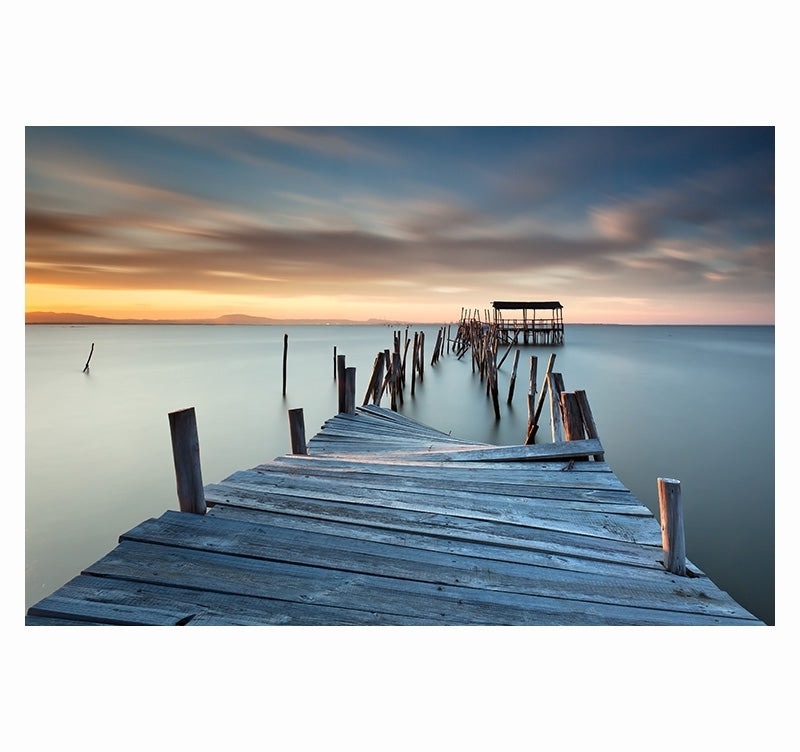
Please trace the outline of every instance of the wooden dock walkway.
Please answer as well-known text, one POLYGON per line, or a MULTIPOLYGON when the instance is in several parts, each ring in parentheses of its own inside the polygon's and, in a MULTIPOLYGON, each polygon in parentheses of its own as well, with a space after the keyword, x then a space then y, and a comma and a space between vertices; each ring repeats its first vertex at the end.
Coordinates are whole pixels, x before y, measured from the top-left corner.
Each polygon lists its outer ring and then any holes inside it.
POLYGON ((115 549, 27 611, 27 625, 761 625, 688 560, 688 578, 668 573, 662 564, 661 526, 603 462, 585 459, 604 450, 597 439, 505 448, 460 440, 372 404, 331 418, 308 443, 308 455, 288 454, 205 487, 206 515, 169 511, 124 533, 115 549))

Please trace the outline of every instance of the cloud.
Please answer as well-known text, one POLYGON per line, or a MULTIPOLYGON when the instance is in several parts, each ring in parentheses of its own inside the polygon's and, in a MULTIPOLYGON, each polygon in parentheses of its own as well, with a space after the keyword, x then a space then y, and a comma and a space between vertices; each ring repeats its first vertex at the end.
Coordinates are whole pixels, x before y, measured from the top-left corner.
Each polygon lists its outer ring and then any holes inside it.
POLYGON ((347 137, 336 131, 312 127, 294 128, 274 126, 248 128, 247 130, 265 140, 316 152, 342 160, 362 160, 390 164, 396 161, 387 151, 370 146, 368 142, 347 137))

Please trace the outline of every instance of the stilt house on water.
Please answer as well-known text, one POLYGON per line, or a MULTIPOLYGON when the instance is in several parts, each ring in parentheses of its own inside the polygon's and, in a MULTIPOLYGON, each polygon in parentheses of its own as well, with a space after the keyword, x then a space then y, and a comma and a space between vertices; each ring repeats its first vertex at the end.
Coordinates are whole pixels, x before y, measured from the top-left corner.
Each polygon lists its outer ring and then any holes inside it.
POLYGON ((521 336, 522 344, 545 345, 559 345, 564 343, 563 305, 556 301, 536 301, 522 302, 496 301, 492 303, 493 309, 493 323, 496 325, 501 342, 508 343, 521 336), (513 311, 512 317, 505 317, 503 311, 513 311))

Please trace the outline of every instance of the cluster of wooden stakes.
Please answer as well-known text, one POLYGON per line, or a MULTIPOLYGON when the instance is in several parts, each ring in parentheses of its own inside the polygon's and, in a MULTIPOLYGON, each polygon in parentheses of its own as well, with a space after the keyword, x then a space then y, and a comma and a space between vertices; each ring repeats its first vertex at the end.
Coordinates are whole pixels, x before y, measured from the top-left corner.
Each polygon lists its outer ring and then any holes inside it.
MULTIPOLYGON (((528 419, 524 445, 534 444, 543 407, 549 395, 552 441, 567 441, 598 437, 596 425, 584 390, 566 392, 562 375, 553 371, 556 354, 550 353, 541 388, 537 391, 538 356, 530 355, 530 375, 527 399, 528 419)), ((380 405, 384 394, 388 394, 392 411, 397 411, 403 403, 406 384, 410 380, 410 396, 414 395, 417 381, 423 382, 425 363, 425 335, 423 331, 414 332, 412 339, 407 328, 404 335, 399 329, 393 333, 393 347, 377 353, 362 404, 380 405), (409 379, 406 365, 411 348, 411 369, 409 379)), ((498 391, 498 369, 502 366, 516 342, 514 338, 498 361, 498 330, 494 325, 465 320, 461 322, 455 338, 450 338, 450 326, 439 327, 430 365, 435 365, 443 354, 453 352, 460 359, 471 349, 473 372, 478 372, 492 401, 496 420, 501 418, 498 391)), ((334 377, 338 382, 339 412, 351 413, 355 411, 355 368, 347 368, 345 355, 338 355, 334 346, 334 377)), ((520 350, 515 350, 506 403, 511 404, 515 390, 520 350)), ((603 460, 602 453, 594 459, 603 460)))

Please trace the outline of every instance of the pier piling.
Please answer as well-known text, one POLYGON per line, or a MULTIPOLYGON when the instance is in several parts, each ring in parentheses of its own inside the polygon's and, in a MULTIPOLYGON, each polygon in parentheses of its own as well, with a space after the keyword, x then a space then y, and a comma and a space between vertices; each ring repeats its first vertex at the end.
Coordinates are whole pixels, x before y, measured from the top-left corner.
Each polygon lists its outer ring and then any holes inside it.
POLYGON ((303 410, 302 408, 288 409, 288 416, 292 454, 307 455, 307 450, 303 410))
POLYGON ((203 515, 206 511, 206 507, 200 462, 199 445, 195 409, 192 407, 168 413, 170 427, 178 497, 181 512, 188 512, 203 515))
POLYGON ((681 496, 681 485, 679 480, 667 478, 657 478, 661 525, 664 566, 668 571, 680 576, 686 576, 685 540, 681 496))
POLYGON ((344 412, 351 414, 355 414, 355 398, 356 376, 356 367, 347 367, 345 370, 345 391, 344 412))

